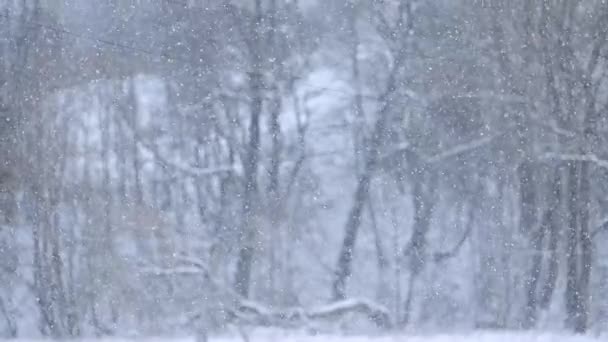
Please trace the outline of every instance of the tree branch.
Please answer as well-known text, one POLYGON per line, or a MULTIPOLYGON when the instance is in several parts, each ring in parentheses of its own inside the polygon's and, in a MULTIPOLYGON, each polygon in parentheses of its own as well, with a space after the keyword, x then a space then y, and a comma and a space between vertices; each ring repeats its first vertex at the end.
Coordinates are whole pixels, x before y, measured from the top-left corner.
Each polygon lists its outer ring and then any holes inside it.
POLYGON ((467 228, 460 239, 454 247, 449 250, 445 252, 438 252, 434 254, 434 261, 437 263, 441 262, 449 258, 456 256, 459 252, 461 248, 471 234, 473 225, 472 224, 468 224, 467 228))
POLYGON ((448 158, 463 154, 487 144, 491 142, 495 139, 505 134, 507 131, 495 134, 458 145, 432 156, 424 158, 427 163, 434 164, 442 161, 448 158))
MULTIPOLYGON (((179 172, 187 176, 196 178, 199 177, 208 176, 221 173, 230 173, 235 171, 233 165, 228 165, 204 168, 194 167, 188 164, 170 160, 162 155, 156 146, 149 145, 140 138, 135 143, 142 147, 155 158, 157 162, 160 162, 163 167, 167 168, 167 167, 179 172)), ((123 125, 129 129, 134 130, 134 129, 129 122, 123 118, 123 125)))
POLYGON ((584 154, 570 154, 564 153, 566 154, 550 152, 542 155, 540 159, 548 159, 566 161, 581 161, 590 162, 602 168, 608 169, 608 160, 601 159, 592 153, 584 154))
POLYGON ((281 326, 285 327, 294 326, 301 326, 306 322, 312 320, 330 320, 335 319, 350 313, 359 313, 364 315, 380 327, 391 327, 392 325, 388 309, 383 306, 364 299, 347 299, 308 309, 297 307, 278 310, 264 306, 259 303, 247 300, 240 301, 237 310, 231 313, 238 319, 258 325, 267 326, 281 326))
POLYGON ((592 231, 591 236, 592 239, 596 237, 595 236, 603 232, 608 231, 608 219, 604 219, 602 223, 600 224, 592 231))

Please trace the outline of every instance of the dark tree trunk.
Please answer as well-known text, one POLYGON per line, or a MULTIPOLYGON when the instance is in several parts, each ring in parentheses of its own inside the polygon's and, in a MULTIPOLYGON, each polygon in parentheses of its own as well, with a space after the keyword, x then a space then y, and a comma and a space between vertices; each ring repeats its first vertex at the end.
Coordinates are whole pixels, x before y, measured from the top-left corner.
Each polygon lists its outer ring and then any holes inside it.
MULTIPOLYGON (((272 229, 270 233, 270 237, 268 249, 269 268, 268 275, 268 288, 270 292, 271 302, 275 303, 278 291, 277 287, 277 280, 281 269, 278 254, 282 240, 282 231, 283 227, 280 223, 281 209, 281 201, 285 194, 281 192, 280 185, 280 172, 282 141, 282 135, 280 121, 280 116, 282 107, 281 92, 279 85, 275 79, 271 91, 271 97, 269 121, 268 125, 272 143, 269 174, 268 199, 269 221, 270 219, 272 229)), ((278 12, 277 7, 276 0, 270 0, 268 10, 269 24, 268 39, 271 53, 274 59, 278 61, 274 71, 280 78, 283 74, 281 60, 277 53, 279 47, 276 36, 278 28, 277 23, 278 12)))
POLYGON ((245 186, 243 198, 243 220, 239 239, 240 247, 237 261, 234 287, 237 294, 245 298, 249 297, 249 291, 255 245, 256 231, 257 227, 255 221, 257 206, 255 198, 258 189, 257 182, 257 174, 260 145, 260 118, 262 111, 263 103, 261 59, 261 35, 262 15, 261 0, 256 0, 253 22, 254 33, 251 42, 252 70, 249 77, 251 100, 251 107, 249 129, 249 140, 243 167, 245 175, 245 186))
POLYGON ((520 185, 520 223, 519 225, 522 232, 532 233, 533 230, 537 222, 537 207, 535 189, 536 181, 535 183, 534 169, 532 163, 528 161, 523 161, 518 168, 518 173, 520 185))
POLYGON ((139 117, 138 113, 139 109, 136 88, 136 83, 134 79, 131 79, 129 89, 129 98, 131 113, 127 116, 130 118, 133 131, 132 158, 134 190, 134 202, 138 205, 143 202, 143 194, 141 180, 140 169, 141 169, 138 144, 140 139, 139 132, 139 117))
POLYGON ((591 271, 592 251, 592 243, 589 231, 589 212, 590 196, 589 167, 588 162, 571 162, 569 191, 571 196, 569 204, 570 220, 567 237, 567 271, 566 294, 567 325, 577 333, 583 333, 587 331, 589 308, 589 284, 591 271))
POLYGON ((357 185, 352 204, 345 227, 345 233, 341 249, 339 255, 332 288, 332 296, 334 300, 341 300, 346 298, 346 283, 351 274, 352 261, 354 248, 361 222, 362 211, 364 207, 364 203, 367 199, 371 179, 376 168, 382 144, 389 115, 392 109, 392 103, 391 98, 394 94, 396 90, 396 80, 397 74, 403 63, 405 58, 404 53, 400 52, 397 56, 391 72, 390 72, 385 93, 380 98, 382 105, 378 113, 378 118, 374 126, 370 140, 368 144, 362 173, 358 178, 357 185))
POLYGON ((433 171, 423 170, 416 172, 422 177, 414 180, 412 199, 414 203, 414 221, 412 235, 408 244, 404 250, 405 255, 409 256, 410 278, 407 296, 404 305, 403 318, 401 322, 401 326, 407 326, 411 317, 411 310, 416 283, 417 279, 426 265, 427 257, 427 235, 429 230, 435 203, 434 197, 437 186, 433 171))
POLYGON ((581 299, 579 289, 579 269, 578 265, 579 247, 579 209, 580 205, 579 196, 579 191, 581 168, 581 162, 571 162, 569 166, 568 189, 568 206, 569 220, 567 234, 566 248, 567 266, 565 300, 567 317, 566 321, 566 325, 576 331, 581 328, 580 305, 581 299))
POLYGON ((542 309, 548 309, 554 292, 559 270, 558 265, 558 256, 557 251, 561 230, 563 224, 562 205, 562 179, 561 170, 558 170, 553 183, 550 196, 552 200, 546 214, 546 223, 548 226, 549 240, 548 245, 549 259, 544 284, 541 290, 539 304, 542 309))
POLYGON ((358 177, 356 190, 353 199, 353 203, 349 212, 345 226, 345 233, 338 259, 332 285, 332 296, 334 300, 340 300, 346 298, 346 283, 352 272, 352 261, 355 244, 360 226, 364 202, 367 198, 372 177, 377 165, 389 117, 393 109, 393 97, 398 89, 397 77, 402 67, 405 62, 409 38, 413 31, 412 7, 410 2, 401 2, 399 8, 401 19, 405 18, 406 22, 401 22, 398 31, 403 42, 398 42, 397 37, 391 37, 392 42, 399 47, 393 50, 394 62, 389 72, 385 90, 379 98, 380 107, 377 113, 377 119, 368 142, 362 170, 358 177))
POLYGON ((260 143, 260 135, 259 124, 262 107, 261 80, 261 76, 259 72, 255 72, 250 76, 251 88, 253 99, 251 111, 251 119, 249 129, 249 143, 247 149, 247 153, 244 164, 245 180, 245 184, 243 204, 243 222, 240 235, 240 248, 238 257, 235 281, 235 289, 238 294, 246 298, 249 294, 249 286, 251 274, 251 269, 254 253, 254 243, 256 232, 255 218, 257 205, 254 198, 257 193, 257 173, 260 143))
POLYGON ((532 255, 532 266, 528 273, 526 283, 526 303, 524 317, 522 324, 523 328, 531 328, 535 326, 537 313, 537 289, 541 272, 543 258, 542 254, 544 237, 545 233, 542 226, 537 224, 537 209, 535 185, 536 185, 533 165, 530 161, 524 160, 519 166, 518 170, 520 198, 520 217, 519 228, 521 232, 530 236, 530 244, 532 255))
POLYGON ((346 298, 346 283, 351 274, 353 252, 359 229, 364 204, 368 193, 372 170, 375 165, 375 158, 368 158, 365 174, 360 177, 354 198, 353 204, 350 210, 346 225, 345 234, 340 253, 333 283, 333 300, 342 300, 346 298))
POLYGON ((541 225, 534 231, 531 245, 533 254, 532 259, 532 267, 529 273, 527 282, 525 315, 524 318, 523 327, 528 329, 532 328, 536 325, 537 313, 537 291, 542 270, 543 252, 543 243, 545 236, 545 227, 541 225))
POLYGON ((577 290, 579 302, 577 306, 578 310, 575 331, 579 333, 583 333, 587 331, 588 327, 589 313, 590 289, 589 287, 592 264, 592 242, 589 227, 590 188, 589 162, 582 162, 581 169, 579 215, 579 229, 580 253, 578 265, 580 267, 577 290))
MULTIPOLYGON (((269 185, 269 191, 275 200, 278 195, 279 189, 280 164, 281 150, 281 128, 279 120, 282 106, 281 96, 281 92, 278 84, 274 81, 272 88, 272 100, 270 106, 269 132, 272 140, 271 157, 269 175, 270 180, 269 185)), ((268 38, 271 52, 274 58, 279 60, 279 56, 277 56, 278 44, 275 33, 277 32, 277 19, 278 13, 276 0, 271 0, 269 4, 268 14, 270 27, 268 33, 268 38)), ((276 72, 280 77, 282 73, 281 63, 277 63, 276 72)))

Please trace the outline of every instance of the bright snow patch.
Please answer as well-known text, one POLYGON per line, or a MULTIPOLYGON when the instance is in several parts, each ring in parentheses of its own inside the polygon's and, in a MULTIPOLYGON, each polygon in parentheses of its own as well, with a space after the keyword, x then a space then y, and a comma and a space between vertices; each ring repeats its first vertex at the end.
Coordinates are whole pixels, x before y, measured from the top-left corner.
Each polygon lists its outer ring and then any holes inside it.
POLYGON ((346 336, 324 335, 309 336, 301 334, 296 334, 276 332, 253 333, 245 338, 238 336, 236 337, 210 338, 209 342, 322 342, 398 342, 402 341, 407 342, 591 342, 606 341, 606 336, 574 336, 566 334, 530 333, 496 333, 484 332, 454 335, 446 334, 412 335, 370 336, 346 336))
MULTIPOLYGON (((593 342, 606 341, 606 335, 598 336, 575 336, 566 334, 548 333, 496 333, 484 332, 465 334, 398 335, 384 336, 364 336, 310 335, 276 331, 257 331, 246 336, 216 337, 210 337, 208 342, 402 342, 518 342, 593 342)), ((192 338, 104 338, 100 339, 80 339, 71 341, 78 342, 202 342, 192 338)), ((47 342, 50 340, 38 339, 23 339, 16 342, 47 342)))

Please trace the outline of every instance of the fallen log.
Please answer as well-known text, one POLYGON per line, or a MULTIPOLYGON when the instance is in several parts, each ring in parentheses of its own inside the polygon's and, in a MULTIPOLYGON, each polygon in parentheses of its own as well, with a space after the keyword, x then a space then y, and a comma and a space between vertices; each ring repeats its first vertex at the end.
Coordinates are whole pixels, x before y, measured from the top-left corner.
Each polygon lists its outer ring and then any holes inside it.
POLYGON ((288 327, 292 328, 302 326, 311 321, 321 321, 338 319, 350 313, 357 313, 362 315, 381 328, 390 328, 392 325, 390 314, 386 308, 380 305, 364 299, 347 299, 307 309, 299 307, 280 309, 270 308, 259 303, 247 300, 243 300, 239 302, 235 309, 231 312, 234 319, 242 321, 248 324, 262 326, 288 327))

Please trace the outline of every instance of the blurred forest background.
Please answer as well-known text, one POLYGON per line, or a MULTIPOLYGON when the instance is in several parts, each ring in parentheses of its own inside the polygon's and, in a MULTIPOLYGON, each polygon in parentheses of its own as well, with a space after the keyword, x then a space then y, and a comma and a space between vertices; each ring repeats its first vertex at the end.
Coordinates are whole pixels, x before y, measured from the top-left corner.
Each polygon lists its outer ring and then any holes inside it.
POLYGON ((232 327, 266 326, 323 331, 446 331, 464 329, 567 329, 577 332, 604 330, 608 319, 608 261, 603 247, 608 240, 608 61, 608 3, 603 0, 331 0, 0 0, 0 335, 4 337, 43 336, 53 337, 167 335, 226 331, 232 327))

